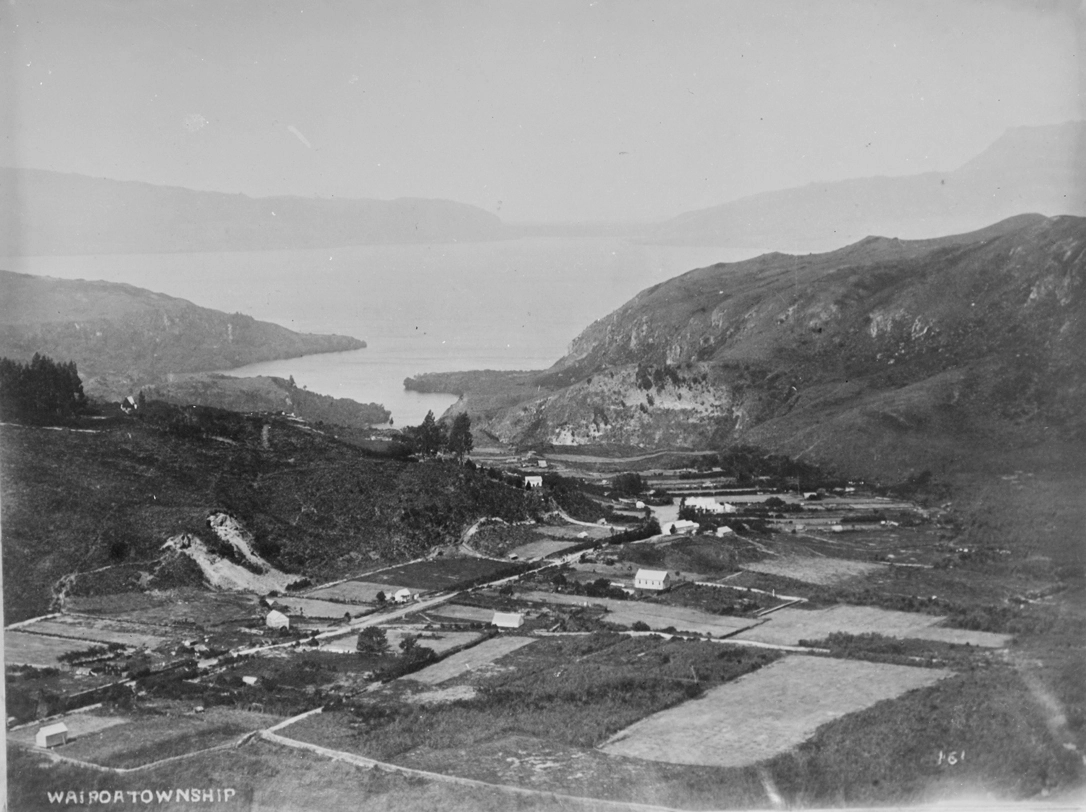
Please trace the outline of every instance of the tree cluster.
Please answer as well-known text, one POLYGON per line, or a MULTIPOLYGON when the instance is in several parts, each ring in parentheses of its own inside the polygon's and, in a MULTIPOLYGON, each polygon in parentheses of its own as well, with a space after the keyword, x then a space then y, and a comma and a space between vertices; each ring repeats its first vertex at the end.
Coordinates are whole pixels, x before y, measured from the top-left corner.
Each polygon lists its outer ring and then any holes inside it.
POLYGON ((0 420, 21 420, 39 423, 69 422, 86 410, 87 402, 75 363, 71 361, 66 363, 56 362, 45 356, 36 353, 30 362, 26 364, 5 358, 0 358, 0 420))
POLYGON ((425 456, 433 457, 441 453, 453 454, 461 464, 466 456, 473 448, 470 417, 465 413, 460 413, 448 424, 436 420, 432 411, 428 411, 420 426, 404 427, 402 434, 413 452, 425 456))

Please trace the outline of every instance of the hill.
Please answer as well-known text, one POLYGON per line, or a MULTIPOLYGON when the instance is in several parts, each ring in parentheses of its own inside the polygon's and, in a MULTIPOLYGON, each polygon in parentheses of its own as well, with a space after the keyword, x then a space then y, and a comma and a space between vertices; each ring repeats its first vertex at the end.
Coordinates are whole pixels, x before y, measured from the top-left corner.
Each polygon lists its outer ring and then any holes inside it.
POLYGON ((292 380, 266 376, 241 378, 212 373, 172 375, 167 380, 141 389, 146 398, 181 405, 206 406, 238 412, 280 412, 289 413, 311 422, 327 422, 347 427, 360 428, 387 423, 392 414, 378 403, 361 403, 345 398, 336 398, 297 387, 292 380))
POLYGON ((0 225, 0 255, 13 256, 290 249, 383 243, 443 242, 494 239, 502 231, 499 218, 479 208, 450 201, 407 198, 393 200, 280 197, 257 198, 30 169, 0 168, 0 209, 13 214, 0 225))
MULTIPOLYGON (((973 233, 931 240, 909 241, 871 237, 831 253, 801 256, 770 254, 746 261, 697 269, 643 291, 619 309, 588 327, 551 369, 515 383, 523 395, 513 405, 500 397, 500 374, 483 376, 477 400, 464 375, 456 379, 465 394, 455 407, 472 413, 477 427, 500 440, 520 445, 635 445, 648 448, 716 448, 741 441, 861 475, 900 478, 923 471, 959 468, 983 454, 1086 441, 1086 363, 1080 349, 1086 345, 1086 219, 1024 215, 973 233)), ((438 389, 442 375, 415 383, 438 389)))
POLYGON ((138 418, 114 412, 101 419, 86 419, 76 432, 8 424, 0 428, 0 501, 3 505, 4 609, 9 623, 49 611, 58 592, 71 587, 73 574, 95 572, 80 588, 98 595, 203 583, 184 559, 162 548, 167 539, 190 533, 212 544, 208 516, 225 512, 252 534, 254 552, 293 580, 325 580, 423 555, 441 544, 459 543, 460 533, 477 518, 494 515, 511 521, 527 519, 534 504, 530 493, 500 483, 475 470, 451 464, 379 458, 302 422, 269 415, 249 416, 201 407, 183 409, 152 400, 138 418))
POLYGON ((723 245, 742 247, 776 245, 795 250, 826 250, 872 234, 911 238, 968 231, 1021 212, 1034 211, 1052 215, 1086 215, 1086 122, 1080 121, 1051 126, 1022 127, 1009 130, 982 153, 956 170, 899 177, 878 177, 819 183, 751 196, 705 209, 687 212, 660 225, 649 238, 669 243, 723 245))
POLYGON ((66 280, 0 271, 0 356, 25 360, 37 353, 77 363, 87 394, 117 400, 143 383, 159 380, 170 373, 222 370, 263 361, 363 348, 366 342, 347 336, 303 334, 238 313, 229 314, 197 306, 188 301, 124 284, 79 280, 66 280))

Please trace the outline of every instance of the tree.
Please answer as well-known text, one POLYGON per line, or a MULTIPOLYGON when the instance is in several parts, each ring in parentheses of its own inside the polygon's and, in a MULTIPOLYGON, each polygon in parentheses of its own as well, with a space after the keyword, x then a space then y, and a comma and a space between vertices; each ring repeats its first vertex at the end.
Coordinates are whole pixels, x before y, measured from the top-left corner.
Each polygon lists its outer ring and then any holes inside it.
POLYGON ((386 632, 381 628, 374 626, 370 626, 360 631, 357 640, 357 649, 360 653, 379 654, 383 654, 388 650, 389 646, 386 632))
POLYGON ((437 422, 431 409, 426 415, 421 424, 416 427, 406 427, 403 432, 412 447, 414 452, 426 456, 435 456, 446 445, 445 427, 437 422))
POLYGON ((87 400, 74 362, 59 363, 36 353, 28 365, 4 358, 0 360, 0 419, 22 419, 34 422, 69 422, 87 408, 87 400))
POLYGON ((383 590, 377 593, 375 597, 376 601, 380 604, 384 604, 388 598, 383 590))
POLYGON ((458 462, 463 463, 464 456, 473 449, 473 438, 471 432, 471 420, 466 412, 460 412, 453 420, 448 436, 447 444, 448 450, 457 457, 458 462))

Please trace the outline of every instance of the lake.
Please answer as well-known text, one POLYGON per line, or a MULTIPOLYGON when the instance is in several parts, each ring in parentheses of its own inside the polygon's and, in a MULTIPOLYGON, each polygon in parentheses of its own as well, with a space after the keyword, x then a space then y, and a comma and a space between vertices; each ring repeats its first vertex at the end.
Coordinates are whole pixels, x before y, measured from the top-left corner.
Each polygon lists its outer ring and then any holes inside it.
POLYGON ((403 378, 424 372, 472 369, 543 369, 564 355, 571 340, 593 321, 606 315, 645 288, 689 270, 722 261, 734 261, 763 253, 706 246, 676 246, 645 244, 615 237, 585 238, 552 237, 477 243, 360 246, 321 250, 0 258, 0 267, 29 274, 122 282, 189 300, 195 304, 228 312, 240 312, 299 331, 353 335, 368 342, 367 349, 257 364, 229 371, 231 375, 293 375, 297 384, 325 394, 385 404, 397 425, 416 425, 430 408, 438 415, 456 400, 453 396, 413 394, 402 389, 403 378))

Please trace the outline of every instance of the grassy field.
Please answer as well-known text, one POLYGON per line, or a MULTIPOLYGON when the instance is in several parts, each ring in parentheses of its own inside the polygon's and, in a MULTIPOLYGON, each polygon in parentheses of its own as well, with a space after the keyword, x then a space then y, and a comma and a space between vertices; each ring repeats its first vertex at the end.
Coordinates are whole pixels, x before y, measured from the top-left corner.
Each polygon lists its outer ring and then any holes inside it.
POLYGON ((836 585, 886 567, 880 564, 836 558, 793 555, 779 558, 768 558, 761 561, 744 563, 743 569, 791 578, 809 583, 820 585, 836 585))
POLYGON ((709 691, 705 695, 649 717, 620 732, 603 746, 604 752, 655 761, 736 767, 755 763, 785 751, 809 738, 821 724, 941 679, 952 672, 901 666, 790 655, 750 674, 709 691))
MULTIPOLYGON (((123 716, 104 713, 87 712, 83 713, 70 714, 60 719, 52 720, 47 724, 53 724, 59 722, 67 725, 69 743, 73 743, 77 740, 89 735, 108 728, 129 723, 131 718, 123 716)), ((48 723, 42 723, 25 727, 19 730, 9 732, 7 736, 8 740, 30 746, 35 745, 37 731, 48 723)))
POLYGON ((510 554, 515 555, 522 560, 529 560, 537 558, 542 558, 572 547, 577 542, 549 539, 544 539, 510 549, 510 554))
POLYGON ((399 583, 368 582, 362 581, 347 581, 334 585, 325 587, 308 592, 306 596, 315 599, 353 603, 362 603, 371 604, 377 602, 376 595, 381 592, 385 593, 386 597, 405 587, 399 583))
MULTIPOLYGON (((428 685, 436 685, 472 672, 481 671, 488 672, 501 669, 500 665, 496 669, 492 667, 495 661, 527 645, 536 642, 536 638, 502 635, 452 655, 438 663, 429 666, 404 678, 416 682, 428 685)), ((423 645, 430 645, 423 640, 423 645)))
POLYGON ((67 638, 48 637, 19 631, 6 631, 4 633, 5 661, 7 665, 21 664, 42 667, 56 667, 60 662, 59 657, 67 653, 86 650, 93 644, 83 641, 67 638))
POLYGON ((159 716, 141 715, 130 718, 127 723, 104 728, 86 734, 57 751, 68 757, 104 766, 128 768, 149 764, 162 759, 204 749, 235 740, 247 732, 269 726, 278 721, 278 717, 218 707, 212 707, 202 714, 194 716, 159 716))
POLYGON ((144 624, 172 626, 185 625, 212 627, 227 623, 250 619, 260 612, 256 596, 238 593, 219 593, 200 588, 186 587, 152 592, 136 592, 113 594, 106 596, 70 598, 66 603, 66 610, 70 612, 134 621, 144 624))
POLYGON ((168 640, 160 634, 161 630, 146 626, 109 620, 74 616, 63 616, 39 621, 20 628, 29 633, 58 636, 101 643, 118 643, 134 647, 156 648, 168 640))

